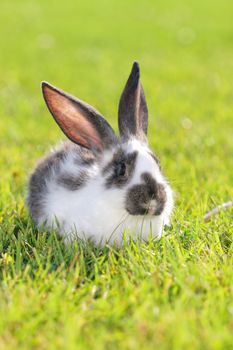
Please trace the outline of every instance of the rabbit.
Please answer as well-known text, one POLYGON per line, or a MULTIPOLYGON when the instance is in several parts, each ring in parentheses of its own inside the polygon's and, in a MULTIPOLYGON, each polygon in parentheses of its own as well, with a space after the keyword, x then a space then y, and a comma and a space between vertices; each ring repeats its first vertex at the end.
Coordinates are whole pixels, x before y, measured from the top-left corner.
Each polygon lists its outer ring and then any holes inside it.
POLYGON ((56 122, 68 139, 40 160, 34 171, 30 176, 27 201, 30 214, 36 226, 54 230, 64 238, 65 242, 72 242, 74 238, 89 239, 96 244, 121 244, 124 235, 146 240, 151 236, 155 238, 161 238, 164 224, 168 225, 173 207, 173 192, 168 182, 161 172, 159 161, 148 145, 147 137, 148 121, 148 109, 143 89, 140 80, 140 71, 138 62, 134 62, 128 79, 120 99, 118 113, 119 136, 117 136, 109 124, 100 113, 88 104, 45 82, 42 82, 42 90, 45 101, 49 110, 56 122))

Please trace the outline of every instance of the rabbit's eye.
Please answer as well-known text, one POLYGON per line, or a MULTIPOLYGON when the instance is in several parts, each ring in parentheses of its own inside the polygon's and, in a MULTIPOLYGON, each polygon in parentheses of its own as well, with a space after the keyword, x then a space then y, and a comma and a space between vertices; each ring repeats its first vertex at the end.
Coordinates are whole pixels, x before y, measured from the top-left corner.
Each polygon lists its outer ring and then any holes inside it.
POLYGON ((115 173, 117 177, 121 177, 125 176, 126 172, 126 164, 124 162, 120 162, 122 163, 117 164, 115 171, 115 173))

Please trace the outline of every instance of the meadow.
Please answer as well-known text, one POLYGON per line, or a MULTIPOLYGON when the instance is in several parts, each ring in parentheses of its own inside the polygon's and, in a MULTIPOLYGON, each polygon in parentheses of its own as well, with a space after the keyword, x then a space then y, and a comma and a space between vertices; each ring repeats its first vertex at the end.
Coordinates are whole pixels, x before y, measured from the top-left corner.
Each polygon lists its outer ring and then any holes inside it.
POLYGON ((0 349, 173 349, 230 350, 233 346, 233 241, 232 208, 225 209, 206 223, 203 219, 204 214, 218 205, 233 199, 233 94, 232 90, 233 72, 233 2, 229 0, 146 1, 120 0, 79 1, 27 0, 2 0, 0 15, 0 349), (64 137, 48 112, 41 95, 40 82, 46 80, 95 106, 117 130, 117 107, 119 98, 134 59, 140 61, 141 75, 149 109, 149 141, 174 189, 176 202, 172 223, 161 240, 145 242, 128 242, 120 249, 107 246, 102 249, 87 243, 76 243, 67 248, 53 232, 36 231, 30 218, 25 203, 28 177, 38 158, 64 137))

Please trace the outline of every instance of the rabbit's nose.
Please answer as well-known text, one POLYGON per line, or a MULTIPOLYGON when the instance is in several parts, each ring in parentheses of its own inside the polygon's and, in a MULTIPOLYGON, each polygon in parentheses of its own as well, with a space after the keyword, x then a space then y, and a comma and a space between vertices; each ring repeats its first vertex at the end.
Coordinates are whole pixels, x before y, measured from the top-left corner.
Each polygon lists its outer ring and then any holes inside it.
POLYGON ((146 207, 146 208, 148 212, 148 214, 149 214, 153 215, 157 209, 157 201, 155 199, 151 199, 151 200, 146 207))

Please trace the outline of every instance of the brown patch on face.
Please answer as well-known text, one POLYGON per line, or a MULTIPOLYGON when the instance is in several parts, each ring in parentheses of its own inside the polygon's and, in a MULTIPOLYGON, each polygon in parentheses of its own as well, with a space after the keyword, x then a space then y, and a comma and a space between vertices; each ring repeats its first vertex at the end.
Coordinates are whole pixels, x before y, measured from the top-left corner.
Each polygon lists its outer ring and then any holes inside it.
POLYGON ((136 151, 128 154, 126 153, 121 149, 119 149, 114 155, 112 160, 106 166, 103 171, 103 175, 109 174, 109 176, 107 176, 105 184, 106 188, 115 187, 120 188, 124 186, 125 184, 129 182, 133 175, 134 170, 138 153, 136 151))
POLYGON ((143 173, 141 176, 143 183, 134 186, 128 190, 126 197, 126 210, 132 215, 145 215, 148 213, 148 209, 152 200, 156 200, 156 206, 152 213, 150 209, 150 215, 161 215, 165 205, 167 197, 163 184, 158 184, 152 176, 148 173, 143 173))

